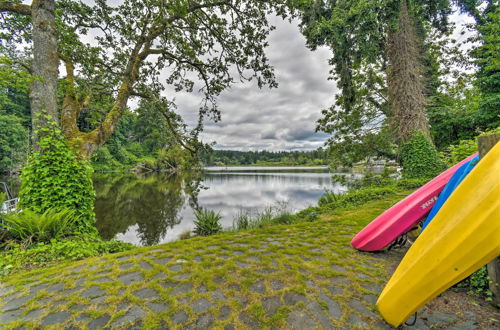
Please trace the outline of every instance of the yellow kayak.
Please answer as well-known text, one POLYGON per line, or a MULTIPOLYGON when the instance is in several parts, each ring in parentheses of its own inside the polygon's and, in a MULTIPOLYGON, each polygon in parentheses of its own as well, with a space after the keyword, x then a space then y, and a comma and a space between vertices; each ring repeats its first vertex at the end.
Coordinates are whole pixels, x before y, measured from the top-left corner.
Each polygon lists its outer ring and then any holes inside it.
POLYGON ((496 257, 500 255, 500 143, 497 143, 460 184, 442 207, 433 220, 418 238, 403 259, 378 299, 377 308, 388 323, 398 326, 429 301, 453 285, 462 280, 496 257))

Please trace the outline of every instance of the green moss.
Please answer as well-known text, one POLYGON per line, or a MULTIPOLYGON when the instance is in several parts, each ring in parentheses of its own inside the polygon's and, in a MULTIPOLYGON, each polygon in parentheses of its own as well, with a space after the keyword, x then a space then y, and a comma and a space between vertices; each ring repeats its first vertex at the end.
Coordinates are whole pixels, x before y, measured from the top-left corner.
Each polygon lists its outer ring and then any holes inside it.
MULTIPOLYGON (((318 301, 323 309, 328 309, 327 302, 317 300, 319 293, 324 294, 342 306, 342 318, 331 322, 336 326, 341 327, 346 324, 352 309, 348 303, 351 299, 360 299, 370 291, 362 286, 366 284, 381 285, 387 277, 385 270, 386 261, 354 250, 349 245, 352 235, 388 207, 400 199, 400 195, 394 193, 385 195, 376 201, 367 202, 362 208, 354 206, 333 210, 322 208, 316 221, 310 222, 299 216, 296 223, 276 225, 239 232, 226 232, 208 237, 198 237, 153 247, 139 248, 111 255, 96 257, 29 272, 20 272, 9 276, 5 285, 15 285, 20 289, 28 283, 36 282, 56 284, 63 281, 66 289, 77 287, 76 283, 86 289, 96 285, 106 292, 107 298, 104 303, 89 307, 95 317, 105 314, 112 315, 111 323, 127 312, 118 308, 120 304, 136 305, 149 312, 146 302, 132 294, 139 289, 152 287, 160 296, 155 300, 170 306, 167 310, 161 313, 148 312, 142 323, 143 329, 163 324, 171 328, 178 328, 170 318, 178 312, 183 311, 189 316, 186 324, 196 322, 197 316, 189 304, 203 297, 212 303, 209 312, 215 316, 214 327, 221 328, 230 323, 237 328, 246 328, 239 315, 243 312, 252 317, 264 329, 272 327, 285 328, 287 317, 292 310, 307 306, 309 301, 318 301), (267 313, 263 304, 264 299, 277 296, 283 297, 287 291, 307 297, 308 302, 300 302, 294 306, 281 305, 272 316, 267 313), (194 288, 173 297, 174 287, 164 286, 169 281, 185 284, 190 283, 194 288), (131 284, 123 284, 117 280, 121 275, 139 273, 145 279, 131 284), (232 309, 226 320, 216 319, 224 305, 232 309), (263 281, 265 293, 257 293, 253 285, 258 281, 263 281), (96 283, 95 280, 104 276, 110 278, 114 282, 96 283), (141 269, 141 261, 152 265, 152 269, 141 269), (212 294, 217 291, 224 295, 224 300, 219 300, 212 294), (334 295, 330 291, 333 282, 340 292, 334 295), (181 270, 173 271, 170 267, 177 264, 183 265, 181 270), (178 274, 189 274, 187 279, 174 279, 178 274), (271 289, 277 280, 282 285, 282 289, 271 289), (133 264, 130 269, 119 269, 129 263, 133 264), (340 265, 345 271, 331 268, 340 265), (166 262, 158 262, 162 258, 171 258, 166 262), (180 303, 178 299, 185 299, 186 303, 180 303), (199 290, 202 286, 207 290, 199 290)), ((30 310, 41 306, 38 301, 45 298, 65 299, 69 303, 55 307, 53 299, 43 303, 47 310, 60 310, 82 303, 88 303, 91 299, 81 299, 76 292, 68 293, 61 291, 50 293, 41 290, 29 305, 30 310)), ((45 314, 33 322, 16 322, 16 326, 36 327, 45 314)), ((374 324, 375 320, 359 314, 357 315, 370 325, 374 324)), ((82 312, 75 311, 68 324, 82 312)))

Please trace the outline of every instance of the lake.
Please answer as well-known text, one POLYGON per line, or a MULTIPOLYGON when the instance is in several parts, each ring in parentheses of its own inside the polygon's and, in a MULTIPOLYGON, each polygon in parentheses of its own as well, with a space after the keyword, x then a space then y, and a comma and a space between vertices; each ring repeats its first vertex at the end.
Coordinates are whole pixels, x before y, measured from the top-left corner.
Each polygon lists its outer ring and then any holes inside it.
POLYGON ((325 190, 344 191, 345 187, 332 181, 331 175, 326 168, 257 168, 253 167, 219 168, 212 167, 199 176, 184 176, 160 174, 141 175, 129 174, 96 174, 94 181, 97 196, 95 206, 97 221, 97 227, 103 238, 109 239, 113 238, 138 245, 151 245, 178 240, 181 233, 194 229, 194 210, 200 208, 214 210, 222 215, 221 225, 226 228, 232 227, 235 216, 240 212, 248 212, 254 214, 268 207, 286 204, 291 212, 298 211, 316 203, 325 190))

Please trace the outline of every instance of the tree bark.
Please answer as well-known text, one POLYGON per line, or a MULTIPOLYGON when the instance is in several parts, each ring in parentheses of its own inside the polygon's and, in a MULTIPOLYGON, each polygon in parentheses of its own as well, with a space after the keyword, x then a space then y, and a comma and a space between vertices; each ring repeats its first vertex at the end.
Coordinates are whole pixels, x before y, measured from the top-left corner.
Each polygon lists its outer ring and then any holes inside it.
POLYGON ((388 89, 388 96, 393 126, 396 134, 397 140, 400 145, 410 139, 414 131, 420 130, 430 137, 428 121, 426 114, 426 102, 424 93, 425 87, 423 77, 423 68, 419 48, 419 38, 417 34, 415 26, 409 13, 406 1, 402 1, 401 4, 397 26, 390 29, 388 33, 387 49, 388 61, 389 62, 387 79, 388 89))
POLYGON ((5 2, 0 2, 0 11, 5 11, 22 15, 31 15, 31 6, 25 4, 21 4, 7 1, 5 2))
POLYGON ((64 100, 62 112, 62 129, 71 146, 79 151, 80 155, 85 158, 89 159, 95 151, 109 139, 114 131, 120 119, 124 115, 128 100, 131 94, 133 85, 136 81, 138 77, 140 67, 147 55, 153 38, 150 36, 148 41, 142 41, 137 43, 129 59, 118 93, 110 111, 106 116, 101 124, 91 132, 80 132, 77 126, 77 120, 82 107, 76 98, 74 91, 75 86, 72 60, 62 58, 66 61, 67 81, 69 86, 64 100))
MULTIPOLYGON (((493 304, 496 306, 500 306, 500 257, 498 257, 493 260, 487 264, 487 270, 490 281, 488 286, 493 294, 493 304)), ((482 158, 497 144, 495 143, 500 143, 500 132, 495 134, 491 134, 479 137, 478 140, 478 146, 480 158, 482 158)))
POLYGON ((33 45, 33 55, 32 72, 35 78, 30 88, 30 99, 32 116, 33 132, 33 145, 38 149, 37 143, 43 135, 42 127, 46 127, 48 121, 53 120, 59 123, 59 118, 57 104, 57 91, 58 69, 59 62, 57 50, 57 34, 55 12, 55 0, 34 0, 31 6, 33 45))

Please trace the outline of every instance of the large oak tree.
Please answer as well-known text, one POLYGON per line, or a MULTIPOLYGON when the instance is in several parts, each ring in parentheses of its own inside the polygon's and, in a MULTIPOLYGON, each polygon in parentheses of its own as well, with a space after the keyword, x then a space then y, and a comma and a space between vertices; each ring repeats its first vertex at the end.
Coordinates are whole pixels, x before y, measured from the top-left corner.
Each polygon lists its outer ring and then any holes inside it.
POLYGON ((179 0, 173 1, 155 0, 135 1, 125 0, 114 6, 108 5, 106 1, 98 0, 91 6, 81 2, 65 0, 57 1, 57 20, 54 14, 54 1, 39 0, 27 6, 13 2, 0 2, 0 10, 13 15, 32 15, 33 57, 33 74, 42 78, 32 85, 32 107, 34 115, 43 107, 56 120, 60 118, 61 127, 70 144, 80 151, 83 156, 89 157, 108 140, 125 112, 129 100, 133 97, 156 99, 167 97, 172 102, 176 91, 199 92, 203 100, 199 112, 201 129, 204 117, 209 116, 217 120, 220 114, 215 101, 219 94, 237 80, 257 80, 259 85, 277 86, 273 72, 265 54, 266 38, 271 28, 266 15, 272 12, 285 15, 284 1, 199 0, 179 0), (90 130, 83 130, 79 125, 79 116, 89 112, 97 113, 101 120, 90 130), (58 87, 63 95, 60 107, 56 105, 56 82, 59 59, 66 66, 65 82, 58 87), (167 91, 174 94, 163 95, 167 86, 171 86, 167 91))

